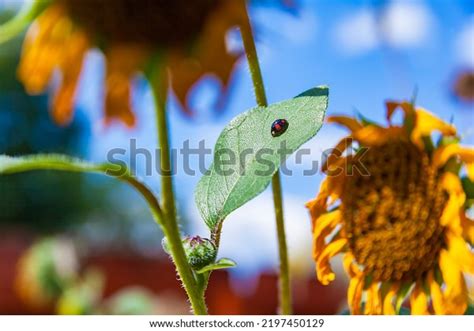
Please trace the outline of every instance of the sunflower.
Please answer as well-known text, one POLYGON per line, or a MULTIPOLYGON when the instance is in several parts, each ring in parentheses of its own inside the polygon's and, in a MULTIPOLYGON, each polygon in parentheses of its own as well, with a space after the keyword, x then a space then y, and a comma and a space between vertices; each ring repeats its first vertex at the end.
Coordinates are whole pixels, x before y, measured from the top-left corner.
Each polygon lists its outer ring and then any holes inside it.
POLYGON ((132 127, 136 121, 130 106, 131 82, 134 75, 145 70, 153 57, 159 57, 160 65, 159 75, 165 76, 169 71, 171 87, 186 112, 191 113, 186 98, 191 86, 206 74, 213 74, 221 81, 224 90, 228 83, 232 69, 239 55, 227 53, 225 40, 227 32, 245 18, 245 4, 243 0, 113 0, 51 0, 50 4, 35 20, 27 32, 17 75, 29 93, 36 94, 44 92, 51 80, 54 72, 59 71, 61 79, 52 103, 52 117, 59 124, 67 124, 72 118, 76 92, 85 56, 89 49, 97 47, 103 51, 106 59, 105 92, 105 114, 106 122, 117 119, 132 127))
POLYGON ((474 70, 466 70, 458 74, 453 85, 453 94, 458 100, 470 103, 474 102, 474 70))
POLYGON ((312 216, 313 234, 313 252, 318 280, 325 286, 335 279, 335 273, 331 270, 330 259, 339 253, 343 254, 343 267, 350 278, 347 297, 351 314, 395 314, 408 295, 412 314, 463 314, 467 308, 468 296, 464 275, 474 273, 474 255, 470 247, 474 241, 474 221, 466 217, 466 196, 463 190, 459 173, 465 169, 470 180, 474 179, 474 150, 460 146, 454 126, 446 123, 424 109, 418 108, 407 102, 387 102, 388 127, 383 127, 371 122, 343 116, 331 116, 328 121, 343 125, 351 131, 350 135, 341 140, 328 157, 323 169, 327 176, 323 181, 319 193, 315 199, 306 204, 312 216), (400 107, 405 118, 400 126, 391 122, 392 115, 400 107), (440 135, 439 143, 434 146, 432 134, 436 130, 440 135), (343 154, 351 145, 357 143, 355 152, 343 154))

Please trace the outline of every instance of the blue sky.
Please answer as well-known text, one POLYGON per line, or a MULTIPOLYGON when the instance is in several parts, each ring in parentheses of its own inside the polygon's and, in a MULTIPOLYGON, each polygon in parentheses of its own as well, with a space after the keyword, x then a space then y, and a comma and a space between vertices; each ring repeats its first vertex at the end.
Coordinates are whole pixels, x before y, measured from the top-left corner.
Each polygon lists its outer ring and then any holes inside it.
MULTIPOLYGON (((251 14, 258 39, 258 50, 269 101, 274 102, 289 98, 315 85, 330 85, 330 103, 328 114, 354 114, 355 108, 367 117, 383 122, 385 112, 383 102, 388 99, 410 99, 416 86, 418 90, 417 103, 447 120, 452 118, 469 145, 474 143, 474 110, 472 105, 462 105, 454 101, 449 91, 455 73, 464 68, 474 68, 474 6, 471 1, 425 1, 419 0, 386 1, 301 0, 298 14, 286 13, 274 8, 252 7, 251 14)), ((104 160, 108 150, 115 147, 129 148, 129 138, 137 138, 139 147, 154 148, 156 139, 151 98, 145 83, 138 78, 134 96, 134 103, 139 125, 133 130, 124 129, 120 124, 104 129, 101 120, 101 84, 103 77, 103 59, 97 51, 89 55, 79 94, 79 107, 92 122, 90 158, 96 161, 104 160)), ((241 272, 251 272, 259 268, 274 267, 276 263, 276 250, 271 195, 268 190, 259 197, 230 216, 224 227, 221 254, 237 260, 241 272)), ((194 119, 189 119, 181 113, 173 101, 169 105, 172 146, 179 147, 187 138, 194 147, 203 139, 212 147, 224 125, 238 114, 255 105, 248 69, 244 58, 236 68, 228 107, 218 115, 209 110, 215 91, 215 82, 207 79, 193 95, 197 113, 194 119)), ((312 268, 310 261, 310 222, 303 204, 316 194, 321 176, 303 177, 299 166, 290 161, 288 166, 295 170, 293 177, 283 177, 285 208, 292 260, 295 268, 302 272, 312 268)), ((207 234, 194 206, 193 191, 199 177, 179 173, 176 178, 176 188, 182 210, 191 219, 192 231, 207 234)), ((342 129, 327 124, 313 140, 305 145, 313 154, 306 162, 321 158, 319 153, 335 144, 345 133, 342 129)), ((145 178, 155 188, 157 178, 145 178)), ((138 173, 144 169, 138 167, 138 173)))

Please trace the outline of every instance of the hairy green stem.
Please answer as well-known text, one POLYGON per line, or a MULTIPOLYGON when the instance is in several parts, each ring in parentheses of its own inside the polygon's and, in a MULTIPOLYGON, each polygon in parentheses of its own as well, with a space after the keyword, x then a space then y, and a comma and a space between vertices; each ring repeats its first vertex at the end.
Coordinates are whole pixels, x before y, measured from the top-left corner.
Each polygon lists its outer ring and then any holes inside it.
POLYGON ((138 179, 131 175, 130 171, 125 167, 115 164, 106 163, 102 164, 95 164, 65 155, 57 154, 36 154, 31 156, 11 157, 4 155, 0 155, 0 176, 40 170, 51 170, 75 173, 86 173, 107 175, 113 177, 130 185, 140 193, 147 202, 151 210, 153 217, 157 223, 162 227, 165 217, 159 203, 158 199, 146 185, 138 179))
MULTIPOLYGON (((280 312, 285 315, 292 315, 292 301, 288 255, 285 230, 284 225, 283 206, 281 189, 280 174, 278 170, 272 178, 272 185, 274 205, 275 211, 280 264, 279 279, 279 290, 280 312)), ((266 107, 268 105, 262 76, 249 17, 246 10, 246 19, 240 26, 244 47, 248 62, 255 93, 257 104, 262 107, 266 107)))
POLYGON ((288 249, 287 246, 285 229, 284 224, 283 208, 280 175, 278 171, 272 178, 272 188, 274 200, 274 205, 276 217, 276 221, 280 264, 280 273, 279 282, 280 290, 279 297, 280 295, 281 314, 288 315, 292 314, 292 306, 291 287, 289 267, 288 249))
POLYGON ((158 141, 160 149, 161 191, 161 195, 164 212, 166 213, 169 219, 176 219, 176 210, 173 183, 170 149, 169 138, 169 129, 168 118, 166 110, 166 83, 164 79, 156 79, 151 82, 155 106, 158 141))
POLYGON ((196 279, 193 271, 187 260, 182 241, 177 219, 176 212, 171 163, 167 114, 166 113, 166 99, 167 87, 165 78, 154 70, 148 78, 152 89, 156 113, 158 136, 160 151, 160 163, 162 186, 162 202, 165 219, 163 226, 164 230, 164 234, 168 242, 168 246, 178 273, 190 301, 194 314, 199 315, 203 315, 207 314, 207 308, 204 300, 204 296, 196 279))

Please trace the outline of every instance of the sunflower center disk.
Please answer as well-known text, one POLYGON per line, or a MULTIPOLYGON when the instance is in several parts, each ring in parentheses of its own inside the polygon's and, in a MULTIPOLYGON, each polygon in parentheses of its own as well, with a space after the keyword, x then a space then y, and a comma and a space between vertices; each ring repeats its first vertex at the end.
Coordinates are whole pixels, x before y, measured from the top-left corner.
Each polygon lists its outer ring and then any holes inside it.
POLYGON ((370 148, 362 158, 362 162, 369 172, 371 176, 364 176, 355 171, 352 176, 347 176, 341 205, 344 221, 344 228, 349 239, 350 248, 359 264, 364 267, 365 274, 373 276, 374 281, 384 281, 395 280, 412 281, 418 279, 434 267, 443 242, 443 228, 440 224, 440 218, 448 197, 440 185, 438 172, 430 165, 429 157, 410 142, 394 142, 382 146, 370 148))
POLYGON ((142 43, 149 46, 181 46, 192 41, 201 31, 208 16, 220 1, 216 0, 196 0, 192 1, 184 0, 88 0, 57 0, 64 4, 70 16, 92 36, 101 38, 106 42, 142 43))

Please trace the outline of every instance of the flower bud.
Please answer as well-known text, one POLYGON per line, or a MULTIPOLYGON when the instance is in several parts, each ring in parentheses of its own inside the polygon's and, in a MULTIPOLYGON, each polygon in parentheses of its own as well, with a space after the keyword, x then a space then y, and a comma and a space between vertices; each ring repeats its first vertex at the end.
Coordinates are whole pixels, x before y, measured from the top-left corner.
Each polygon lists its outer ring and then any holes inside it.
POLYGON ((215 246, 211 240, 197 236, 187 237, 183 238, 183 243, 186 254, 188 261, 193 269, 198 270, 214 262, 216 258, 217 254, 217 250, 215 246))

